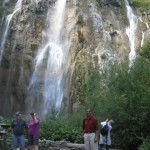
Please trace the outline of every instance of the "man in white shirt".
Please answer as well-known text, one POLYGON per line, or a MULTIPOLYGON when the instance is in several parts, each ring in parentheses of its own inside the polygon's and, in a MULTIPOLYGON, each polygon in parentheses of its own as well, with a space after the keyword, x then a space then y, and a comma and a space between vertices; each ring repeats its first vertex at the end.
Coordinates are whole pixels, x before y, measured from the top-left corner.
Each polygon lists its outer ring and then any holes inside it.
POLYGON ((109 120, 108 122, 108 118, 106 121, 100 123, 101 127, 105 127, 103 126, 107 124, 108 126, 108 134, 107 135, 103 135, 100 133, 99 147, 99 150, 102 150, 103 145, 106 145, 106 150, 109 150, 111 143, 111 139, 110 132, 112 129, 112 124, 115 122, 113 120, 109 120))

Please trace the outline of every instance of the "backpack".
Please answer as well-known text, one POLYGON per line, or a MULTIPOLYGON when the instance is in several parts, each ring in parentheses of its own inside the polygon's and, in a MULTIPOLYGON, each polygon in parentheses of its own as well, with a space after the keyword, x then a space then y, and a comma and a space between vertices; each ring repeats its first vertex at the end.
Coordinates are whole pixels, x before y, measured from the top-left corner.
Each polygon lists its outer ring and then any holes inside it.
POLYGON ((100 132, 103 136, 107 136, 109 130, 108 123, 105 124, 107 125, 105 125, 101 128, 100 132))

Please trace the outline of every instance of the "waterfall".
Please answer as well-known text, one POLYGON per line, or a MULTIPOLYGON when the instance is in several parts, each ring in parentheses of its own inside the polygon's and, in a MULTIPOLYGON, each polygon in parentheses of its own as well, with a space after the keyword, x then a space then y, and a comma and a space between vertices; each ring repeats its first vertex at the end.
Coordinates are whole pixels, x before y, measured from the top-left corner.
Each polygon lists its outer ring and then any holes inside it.
MULTIPOLYGON (((141 47, 143 47, 144 43, 145 33, 146 32, 142 31, 142 36, 141 43, 141 47)), ((148 23, 145 23, 147 29, 148 31, 149 27, 148 23)), ((141 17, 139 17, 139 19, 143 24, 143 21, 141 17)))
MULTIPOLYGON (((146 23, 144 22, 146 26, 147 29, 149 29, 149 25, 146 21, 146 23)), ((139 19, 142 23, 143 21, 141 17, 139 17, 139 19)))
POLYGON ((147 29, 149 29, 149 25, 150 24, 146 23, 145 22, 147 29))
POLYGON ((127 16, 129 23, 129 25, 126 29, 126 33, 129 39, 129 45, 130 49, 129 58, 129 66, 130 68, 132 64, 134 59, 135 59, 136 55, 135 46, 135 34, 137 27, 138 20, 136 16, 134 14, 131 7, 130 6, 127 0, 125 0, 125 3, 127 11, 127 16))
POLYGON ((141 17, 140 16, 139 19, 142 23, 143 21, 141 17))
POLYGON ((21 10, 22 4, 22 0, 18 0, 14 9, 13 13, 8 15, 6 18, 6 20, 3 33, 2 34, 0 46, 0 64, 2 59, 2 58, 5 44, 8 32, 10 23, 12 18, 15 13, 21 10))
POLYGON ((144 38, 145 34, 142 30, 142 35, 141 44, 141 48, 144 44, 144 38))
POLYGON ((42 43, 39 47, 38 52, 35 59, 35 67, 28 89, 28 93, 26 101, 26 107, 27 105, 26 111, 31 111, 31 109, 37 111, 41 110, 41 115, 44 116, 56 109, 60 108, 63 97, 63 71, 65 60, 66 53, 67 53, 65 48, 64 47, 62 35, 64 22, 64 17, 66 2, 66 0, 58 0, 53 7, 55 8, 53 9, 49 9, 47 16, 46 23, 46 28, 43 32, 43 35, 44 39, 42 43), (39 97, 36 96, 39 95, 39 97))

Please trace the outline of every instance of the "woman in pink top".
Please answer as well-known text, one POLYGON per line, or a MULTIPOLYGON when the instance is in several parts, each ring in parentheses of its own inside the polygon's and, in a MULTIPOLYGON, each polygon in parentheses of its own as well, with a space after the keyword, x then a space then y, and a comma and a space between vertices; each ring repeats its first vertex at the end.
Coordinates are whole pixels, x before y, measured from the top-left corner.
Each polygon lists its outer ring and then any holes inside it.
POLYGON ((28 138, 29 150, 35 149, 33 150, 38 150, 39 135, 39 125, 40 121, 39 118, 36 117, 36 113, 32 112, 30 113, 31 117, 29 124, 28 131, 28 138))

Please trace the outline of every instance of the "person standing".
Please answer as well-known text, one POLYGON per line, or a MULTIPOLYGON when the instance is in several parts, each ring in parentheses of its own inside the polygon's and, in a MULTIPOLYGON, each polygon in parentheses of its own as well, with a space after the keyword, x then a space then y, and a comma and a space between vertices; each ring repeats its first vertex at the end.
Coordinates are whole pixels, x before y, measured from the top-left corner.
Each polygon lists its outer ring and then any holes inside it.
POLYGON ((24 150, 25 146, 24 137, 24 129, 28 130, 26 129, 28 129, 26 122, 23 120, 20 112, 16 112, 16 118, 12 121, 11 125, 12 133, 12 144, 11 146, 13 150, 14 150, 18 147, 20 147, 21 150, 24 150))
POLYGON ((83 136, 85 147, 86 150, 98 150, 98 125, 97 119, 93 116, 90 108, 89 107, 86 111, 87 115, 86 116, 83 120, 82 130, 83 134, 83 136))
POLYGON ((100 124, 102 128, 106 125, 107 125, 108 129, 107 135, 102 135, 102 133, 100 133, 99 148, 99 150, 102 150, 103 145, 106 145, 106 150, 110 150, 109 149, 111 145, 111 139, 110 132, 112 129, 112 125, 114 122, 115 121, 106 119, 106 121, 100 123, 100 124))
POLYGON ((30 114, 31 118, 29 123, 28 132, 28 143, 29 147, 27 147, 31 150, 38 150, 39 136, 39 126, 40 120, 36 115, 36 113, 32 112, 30 114))

